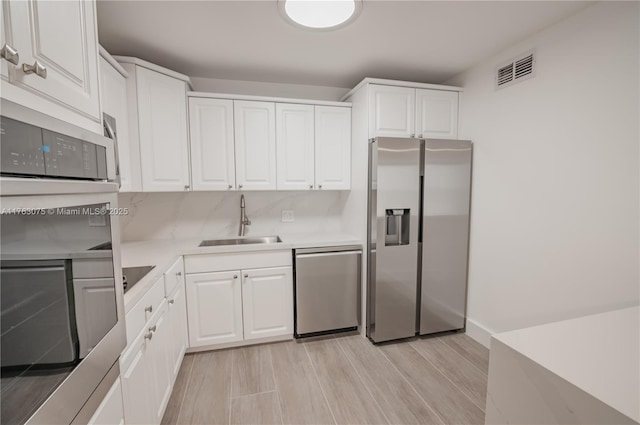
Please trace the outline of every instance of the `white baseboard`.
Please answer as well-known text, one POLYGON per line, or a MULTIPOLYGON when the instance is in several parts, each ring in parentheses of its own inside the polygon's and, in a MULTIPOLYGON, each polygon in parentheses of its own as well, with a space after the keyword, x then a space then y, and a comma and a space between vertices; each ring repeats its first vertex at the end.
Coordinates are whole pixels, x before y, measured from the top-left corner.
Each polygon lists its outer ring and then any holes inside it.
POLYGON ((466 318, 466 328, 465 333, 470 337, 481 344, 490 349, 490 342, 491 336, 494 332, 481 325, 472 319, 466 318))

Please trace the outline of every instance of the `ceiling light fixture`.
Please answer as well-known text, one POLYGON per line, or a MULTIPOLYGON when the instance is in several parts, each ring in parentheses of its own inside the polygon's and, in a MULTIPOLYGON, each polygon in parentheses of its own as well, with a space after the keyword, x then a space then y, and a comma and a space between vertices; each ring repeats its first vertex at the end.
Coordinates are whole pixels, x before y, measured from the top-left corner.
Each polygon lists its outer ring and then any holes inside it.
POLYGON ((334 30, 344 27, 357 18, 362 8, 362 0, 278 0, 278 6, 280 11, 287 21, 298 27, 315 30, 334 30))

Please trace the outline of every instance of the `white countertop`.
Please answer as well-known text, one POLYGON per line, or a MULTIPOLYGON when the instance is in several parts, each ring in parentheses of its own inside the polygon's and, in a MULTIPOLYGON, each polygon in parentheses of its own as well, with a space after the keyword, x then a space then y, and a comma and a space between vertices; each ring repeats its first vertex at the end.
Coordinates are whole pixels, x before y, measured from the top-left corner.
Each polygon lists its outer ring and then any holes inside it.
POLYGON ((338 233, 312 233, 304 234, 279 235, 282 240, 282 243, 237 245, 225 246, 197 247, 203 239, 161 240, 122 242, 121 247, 122 267, 129 267, 155 265, 155 268, 151 271, 125 294, 125 311, 129 311, 143 296, 146 292, 171 266, 181 255, 189 255, 276 250, 288 250, 300 248, 326 247, 331 246, 357 245, 362 247, 362 241, 350 234, 338 233))
POLYGON ((640 306, 623 309, 492 335, 496 339, 589 394, 636 421, 640 423, 640 306))

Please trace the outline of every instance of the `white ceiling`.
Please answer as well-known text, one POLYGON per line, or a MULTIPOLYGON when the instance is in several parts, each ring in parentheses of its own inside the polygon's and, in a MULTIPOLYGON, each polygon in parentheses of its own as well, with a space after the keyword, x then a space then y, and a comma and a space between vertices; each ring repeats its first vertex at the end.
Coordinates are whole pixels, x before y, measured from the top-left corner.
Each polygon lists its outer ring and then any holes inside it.
POLYGON ((126 1, 100 0, 98 4, 99 38, 102 45, 113 54, 135 56, 191 76, 238 80, 344 87, 352 87, 365 76, 423 82, 440 83, 489 56, 587 6, 589 2, 543 1, 365 1, 361 15, 349 26, 335 31, 321 32, 301 30, 284 21, 280 15, 275 1, 126 1))

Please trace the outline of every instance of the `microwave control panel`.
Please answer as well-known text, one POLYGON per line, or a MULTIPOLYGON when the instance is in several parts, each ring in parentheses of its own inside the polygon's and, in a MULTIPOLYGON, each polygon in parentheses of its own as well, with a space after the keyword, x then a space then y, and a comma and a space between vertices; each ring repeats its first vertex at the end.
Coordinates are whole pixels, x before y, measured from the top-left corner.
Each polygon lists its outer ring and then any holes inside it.
POLYGON ((106 147, 98 145, 5 117, 0 117, 0 147, 1 151, 0 172, 5 175, 17 175, 40 176, 103 180, 107 178, 106 163, 106 147))

